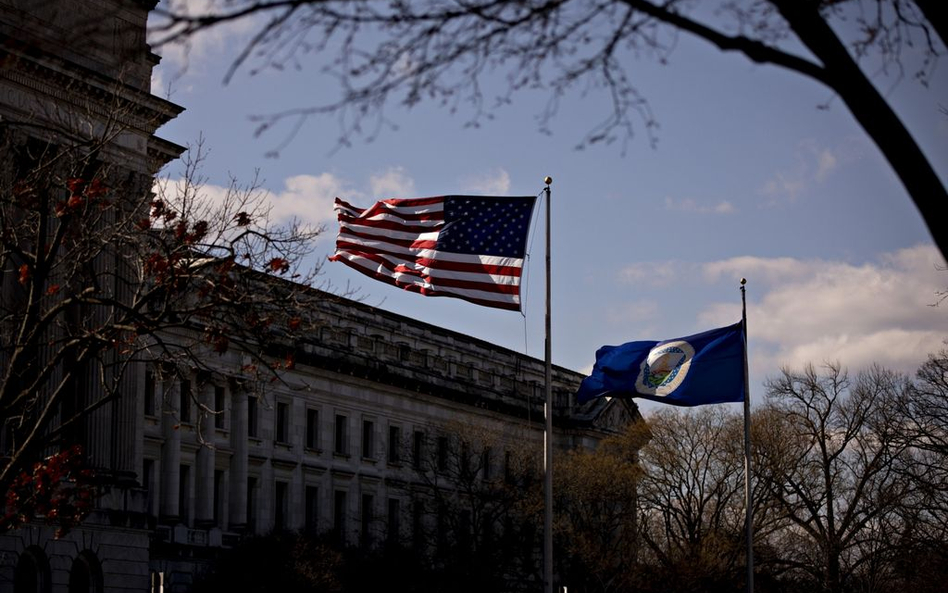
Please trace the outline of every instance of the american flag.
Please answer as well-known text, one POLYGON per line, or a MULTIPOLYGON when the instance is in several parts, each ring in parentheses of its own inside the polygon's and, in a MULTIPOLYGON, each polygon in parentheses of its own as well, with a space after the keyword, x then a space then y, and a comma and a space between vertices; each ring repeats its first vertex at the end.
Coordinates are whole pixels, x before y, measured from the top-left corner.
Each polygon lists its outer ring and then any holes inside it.
POLYGON ((382 200, 363 210, 337 198, 334 206, 340 225, 335 254, 329 260, 342 262, 370 277, 428 296, 451 296, 486 306, 520 311, 520 281, 525 256, 527 236, 535 197, 444 196, 440 197, 382 200))

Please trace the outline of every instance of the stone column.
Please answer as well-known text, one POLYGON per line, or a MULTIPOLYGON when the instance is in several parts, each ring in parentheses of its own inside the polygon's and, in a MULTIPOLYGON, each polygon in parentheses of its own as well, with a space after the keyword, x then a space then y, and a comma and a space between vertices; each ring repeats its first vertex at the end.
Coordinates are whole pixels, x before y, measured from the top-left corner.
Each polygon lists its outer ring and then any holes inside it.
POLYGON ((181 454, 181 436, 177 411, 180 400, 178 382, 172 377, 167 377, 161 385, 161 392, 165 394, 164 404, 175 408, 174 413, 162 412, 162 433, 164 440, 161 451, 159 521, 166 524, 175 524, 179 519, 179 498, 181 454))
POLYGON ((247 495, 248 461, 248 415, 247 392, 242 388, 232 383, 230 387, 231 417, 231 427, 230 436, 233 453, 230 464, 229 523, 232 530, 239 530, 246 527, 247 519, 246 513, 247 495))
MULTIPOLYGON (((207 529, 213 525, 214 485, 214 452, 209 445, 214 437, 214 428, 213 415, 206 413, 199 408, 196 421, 199 425, 200 434, 204 443, 199 443, 199 448, 196 455, 195 510, 195 527, 207 529)), ((213 409, 214 384, 206 383, 198 386, 200 390, 198 399, 201 404, 209 409, 213 409)))

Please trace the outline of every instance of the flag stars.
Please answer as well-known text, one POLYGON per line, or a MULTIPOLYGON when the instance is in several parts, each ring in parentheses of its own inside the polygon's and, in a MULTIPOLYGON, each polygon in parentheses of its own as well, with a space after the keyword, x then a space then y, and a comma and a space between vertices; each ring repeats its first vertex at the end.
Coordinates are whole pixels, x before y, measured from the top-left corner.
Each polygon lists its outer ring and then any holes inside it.
POLYGON ((447 197, 445 201, 444 208, 445 226, 439 234, 438 249, 450 250, 455 252, 510 257, 523 257, 525 250, 527 227, 533 204, 533 198, 457 198, 447 197))

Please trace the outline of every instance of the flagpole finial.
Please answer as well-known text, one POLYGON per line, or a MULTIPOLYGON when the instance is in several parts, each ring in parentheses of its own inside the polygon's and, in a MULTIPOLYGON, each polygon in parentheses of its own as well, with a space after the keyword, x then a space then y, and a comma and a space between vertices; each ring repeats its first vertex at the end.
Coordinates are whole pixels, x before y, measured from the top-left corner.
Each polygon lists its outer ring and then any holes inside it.
POLYGON ((552 178, 553 177, 547 176, 544 178, 544 182, 547 186, 551 185, 552 181, 553 181, 552 178))
POLYGON ((740 282, 741 286, 747 285, 746 284, 747 282, 746 278, 741 278, 740 282))

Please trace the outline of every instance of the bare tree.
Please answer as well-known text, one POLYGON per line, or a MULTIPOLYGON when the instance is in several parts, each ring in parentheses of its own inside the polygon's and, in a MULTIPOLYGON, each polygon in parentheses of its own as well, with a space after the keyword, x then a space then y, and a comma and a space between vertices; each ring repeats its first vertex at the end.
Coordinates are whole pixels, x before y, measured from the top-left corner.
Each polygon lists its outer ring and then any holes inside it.
POLYGON ((822 373, 808 365, 801 373, 784 369, 782 376, 768 382, 767 410, 772 414, 771 437, 758 444, 759 465, 755 473, 774 499, 788 524, 780 534, 778 561, 788 567, 788 577, 829 592, 836 593, 879 580, 890 569, 889 556, 904 525, 900 520, 903 503, 916 489, 903 470, 911 461, 901 435, 902 427, 896 404, 909 385, 904 377, 874 366, 851 380, 839 364, 827 364, 822 373))
POLYGON ((648 562, 654 566, 661 584, 667 591, 740 587, 743 562, 743 465, 741 453, 741 418, 721 406, 706 406, 683 412, 674 408, 664 408, 648 418, 651 439, 642 449, 640 457, 643 475, 639 492, 640 534, 649 552, 648 562))
POLYGON ((910 586, 915 589, 928 590, 925 583, 941 582, 948 573, 948 480, 948 350, 943 349, 930 355, 919 369, 911 386, 900 401, 900 411, 904 418, 902 437, 913 456, 913 464, 908 468, 910 477, 917 485, 916 495, 906 500, 905 523, 912 527, 905 531, 899 556, 905 564, 904 572, 909 578, 910 586), (921 565, 910 562, 912 557, 926 559, 921 565))
POLYGON ((948 191, 885 97, 875 87, 859 61, 871 55, 888 70, 912 68, 911 75, 926 84, 944 47, 948 18, 941 2, 930 0, 721 0, 712 4, 687 0, 541 0, 522 2, 424 0, 387 2, 343 2, 327 0, 242 0, 209 3, 203 11, 182 0, 172 0, 162 9, 153 33, 158 44, 185 40, 217 25, 258 16, 255 35, 235 56, 227 78, 243 66, 251 69, 301 67, 305 60, 329 56, 323 71, 337 80, 342 92, 337 102, 308 106, 262 117, 258 131, 264 131, 288 118, 296 130, 310 114, 337 112, 344 122, 343 143, 355 130, 373 134, 386 124, 385 105, 394 101, 410 107, 428 99, 454 110, 469 109, 471 125, 477 125, 519 90, 536 89, 548 90, 548 100, 540 115, 540 126, 546 129, 558 108, 560 98, 571 89, 599 88, 610 96, 612 109, 592 127, 583 144, 629 139, 639 123, 652 138, 654 117, 628 66, 633 56, 646 55, 663 61, 673 49, 677 32, 701 38, 722 51, 737 53, 755 62, 780 67, 815 81, 837 95, 886 157, 919 210, 942 253, 948 255, 948 233, 938 224, 941 206, 948 201, 948 191), (503 72, 507 87, 494 99, 483 89, 487 72, 503 72))
POLYGON ((120 419, 134 412, 135 398, 121 400, 136 393, 142 365, 160 363, 166 368, 212 369, 215 357, 240 352, 247 356, 244 371, 250 380, 293 364, 285 355, 288 337, 306 327, 303 302, 316 297, 307 285, 313 274, 300 267, 318 230, 295 225, 279 226, 269 222, 262 195, 255 186, 231 185, 223 203, 211 204, 202 194, 197 167, 201 160, 199 149, 187 161, 187 173, 175 192, 167 184, 154 191, 152 176, 122 168, 113 147, 124 130, 117 118, 91 126, 54 126, 49 122, 4 120, 0 126, 3 160, 0 183, 0 416, 3 420, 0 465, 0 489, 8 493, 1 529, 11 528, 39 515, 68 527, 90 509, 89 490, 73 488, 76 477, 89 477, 84 468, 95 468, 98 482, 135 480, 133 469, 115 461, 121 452, 96 448, 94 434, 121 425, 120 419))

